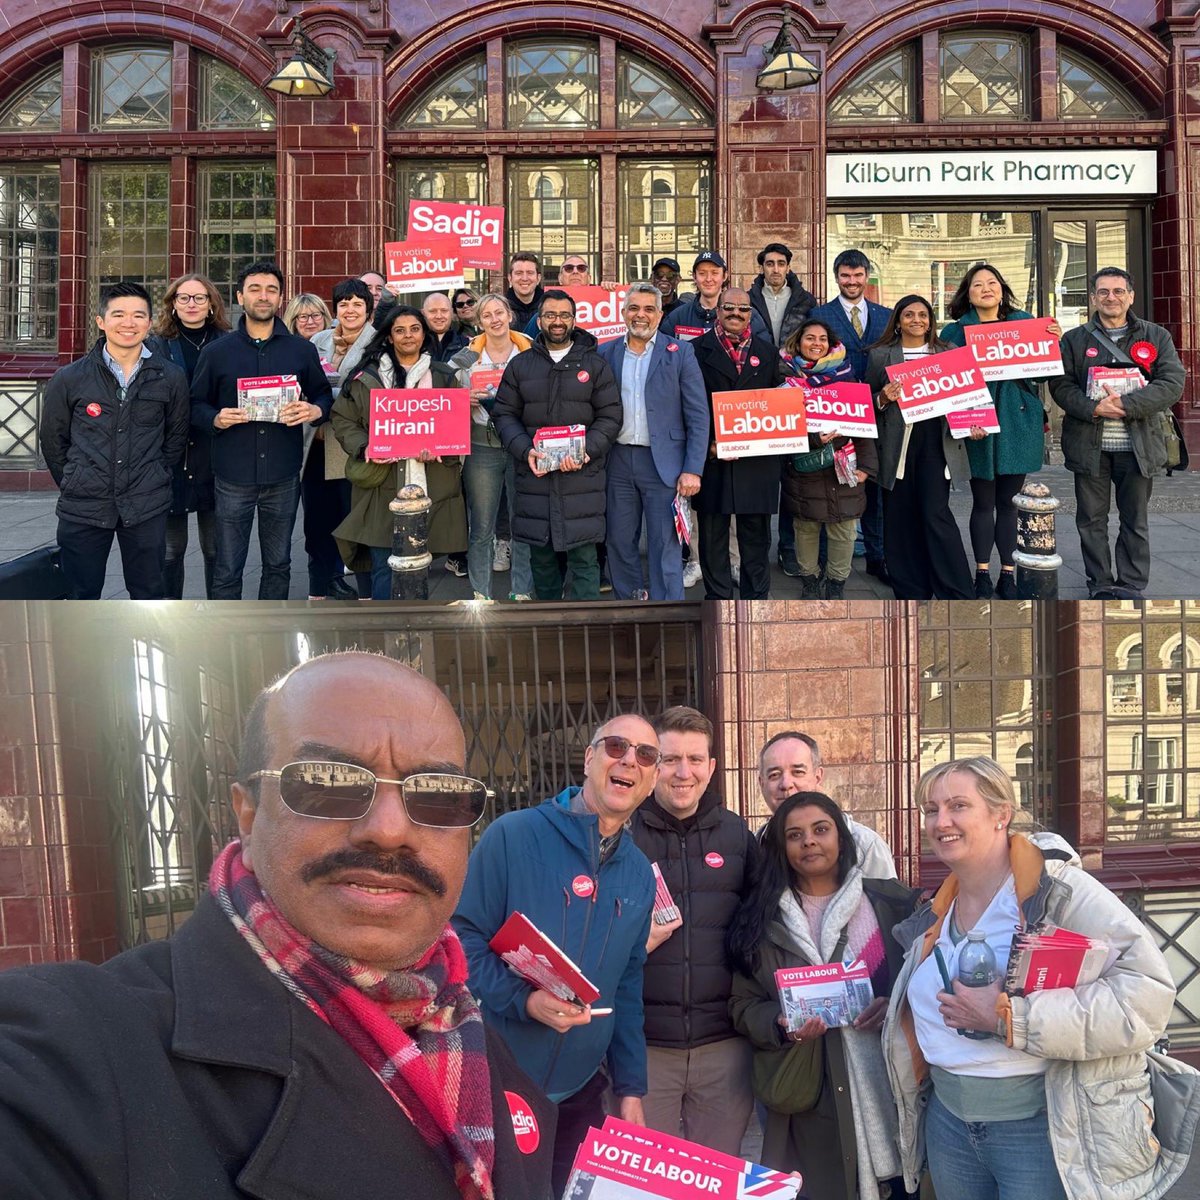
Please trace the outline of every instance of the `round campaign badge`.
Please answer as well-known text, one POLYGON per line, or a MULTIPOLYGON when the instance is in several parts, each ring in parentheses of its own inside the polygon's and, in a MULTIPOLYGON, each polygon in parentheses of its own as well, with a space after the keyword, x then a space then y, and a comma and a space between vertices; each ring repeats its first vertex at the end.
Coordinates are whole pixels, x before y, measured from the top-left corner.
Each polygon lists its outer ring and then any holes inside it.
POLYGON ((1096 347, 1088 347, 1085 352, 1085 355, 1090 358, 1098 357, 1099 352, 1096 347))
POLYGON ((678 349, 678 344, 674 342, 667 344, 667 352, 676 352, 678 349))
POLYGON ((595 889, 595 884, 592 878, 585 875, 578 875, 573 880, 571 885, 574 894, 582 898, 586 898, 592 895, 595 889))
POLYGON ((540 1144, 540 1131, 536 1117, 528 1103, 520 1096, 513 1092, 505 1091, 504 1095, 510 1111, 517 1146, 520 1152, 526 1155, 534 1153, 540 1144))
POLYGON ((96 417, 100 416, 102 412, 101 404, 94 402, 87 404, 85 411, 90 417, 96 417))
POLYGON ((1148 367, 1156 361, 1158 353, 1153 344, 1147 341, 1137 341, 1131 346, 1129 352, 1136 362, 1143 367, 1148 367))
POLYGON ((749 362, 752 367, 758 367, 760 364, 760 360, 758 356, 753 356, 753 355, 749 357, 749 362))
POLYGON ((722 855, 716 852, 709 852, 705 857, 705 861, 708 866, 715 869, 722 867, 725 863, 722 855))
POLYGON ((584 383, 588 382, 590 378, 589 372, 585 370, 582 370, 577 373, 577 378, 579 382, 584 383))

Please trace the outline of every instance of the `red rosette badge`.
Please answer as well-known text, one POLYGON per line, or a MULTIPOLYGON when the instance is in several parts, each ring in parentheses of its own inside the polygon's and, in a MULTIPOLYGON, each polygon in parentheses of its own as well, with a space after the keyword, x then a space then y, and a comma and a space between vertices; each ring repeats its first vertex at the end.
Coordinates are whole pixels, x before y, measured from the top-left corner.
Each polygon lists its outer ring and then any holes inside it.
POLYGON ((1156 360, 1158 356, 1156 348, 1148 341, 1141 340, 1132 344, 1130 348, 1130 355, 1141 368, 1149 368, 1156 360))

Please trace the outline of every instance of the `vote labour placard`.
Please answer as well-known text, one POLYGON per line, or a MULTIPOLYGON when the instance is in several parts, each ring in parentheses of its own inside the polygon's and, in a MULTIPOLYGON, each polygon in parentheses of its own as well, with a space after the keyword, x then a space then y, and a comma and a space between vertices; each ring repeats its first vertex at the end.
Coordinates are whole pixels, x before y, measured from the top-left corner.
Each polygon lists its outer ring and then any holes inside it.
POLYGON ((445 290, 465 286, 462 261, 463 252, 454 238, 438 238, 417 242, 385 242, 386 276, 389 289, 398 295, 407 292, 445 290))
POLYGON ((871 388, 864 383, 842 383, 813 388, 804 388, 807 430, 809 434, 835 432, 843 435, 876 438, 878 434, 871 388))
POLYGON ((965 346, 948 351, 915 359, 908 363, 889 365, 886 369, 889 380, 898 383, 901 389, 900 408, 904 422, 910 424, 965 408, 982 408, 993 404, 970 346, 965 346))
POLYGON ((972 349, 986 381, 1020 378, 1042 378, 1064 374, 1059 339, 1046 330, 1051 319, 1042 317, 1023 320, 993 322, 963 326, 967 344, 972 349))
POLYGON ((417 242, 446 237, 457 240, 463 252, 461 265, 465 267, 500 270, 503 266, 504 210, 503 206, 486 206, 414 199, 409 202, 407 230, 408 240, 417 242))
POLYGON ((434 389, 371 389, 370 397, 369 437, 366 456, 369 461, 385 461, 415 457, 424 449, 435 455, 458 455, 470 453, 470 390, 458 388, 434 389))
POLYGON ((712 410, 718 459, 731 459, 785 453, 804 453, 809 449, 803 389, 788 387, 712 393, 712 410))
POLYGON ((600 343, 625 336, 626 330, 622 308, 628 289, 622 288, 614 292, 598 286, 576 287, 563 288, 574 299, 576 306, 576 327, 591 333, 600 343))

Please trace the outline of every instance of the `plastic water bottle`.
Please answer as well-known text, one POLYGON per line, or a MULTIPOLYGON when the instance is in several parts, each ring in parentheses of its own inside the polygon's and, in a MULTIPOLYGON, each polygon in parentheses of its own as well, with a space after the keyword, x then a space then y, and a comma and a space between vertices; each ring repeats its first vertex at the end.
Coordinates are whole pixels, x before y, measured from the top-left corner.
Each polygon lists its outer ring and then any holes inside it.
MULTIPOLYGON (((996 958, 983 933, 973 929, 967 935, 967 943, 960 951, 958 962, 958 978, 963 985, 969 987, 987 987, 996 981, 998 974, 996 958)), ((959 1029, 959 1033, 974 1040, 986 1040, 992 1037, 992 1033, 959 1029)))

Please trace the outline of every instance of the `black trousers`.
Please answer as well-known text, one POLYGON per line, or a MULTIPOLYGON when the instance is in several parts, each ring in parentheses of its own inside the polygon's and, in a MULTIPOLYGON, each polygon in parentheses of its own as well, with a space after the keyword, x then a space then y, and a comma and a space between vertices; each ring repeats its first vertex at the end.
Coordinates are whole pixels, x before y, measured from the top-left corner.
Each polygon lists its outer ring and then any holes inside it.
POLYGON ((156 517, 133 525, 118 524, 117 529, 99 528, 59 517, 57 537, 64 574, 77 599, 101 599, 108 558, 115 535, 120 549, 124 581, 131 600, 164 599, 164 571, 167 515, 165 511, 156 517))
MULTIPOLYGON (((351 499, 351 485, 347 479, 326 480, 324 476, 324 443, 314 441, 310 448, 301 480, 301 495, 303 507, 303 525, 309 577, 308 592, 309 596, 325 596, 333 580, 342 576, 344 568, 340 552, 332 535, 334 529, 349 515, 351 499)), ((332 436, 331 428, 326 426, 326 436, 332 436)))
POLYGON ((604 1101, 608 1080, 602 1070, 598 1072, 577 1092, 558 1104, 557 1123, 552 1165, 553 1196, 557 1198, 564 1194, 575 1156, 584 1139, 589 1128, 602 1126, 606 1115, 604 1101))
POLYGON ((705 585, 705 599, 765 599, 769 597, 770 577, 771 514, 736 514, 736 533, 740 556, 740 567, 738 597, 734 594, 729 550, 731 514, 710 514, 701 512, 697 516, 700 566, 705 585))

